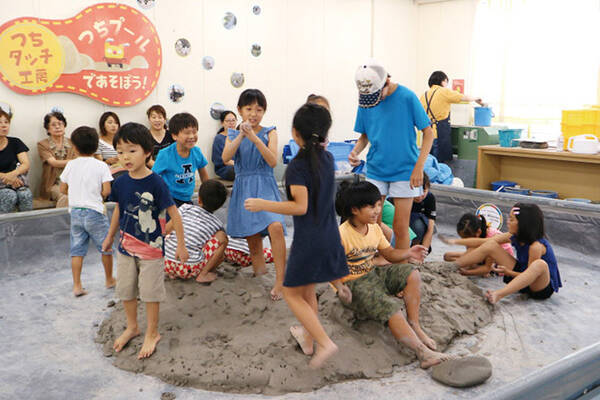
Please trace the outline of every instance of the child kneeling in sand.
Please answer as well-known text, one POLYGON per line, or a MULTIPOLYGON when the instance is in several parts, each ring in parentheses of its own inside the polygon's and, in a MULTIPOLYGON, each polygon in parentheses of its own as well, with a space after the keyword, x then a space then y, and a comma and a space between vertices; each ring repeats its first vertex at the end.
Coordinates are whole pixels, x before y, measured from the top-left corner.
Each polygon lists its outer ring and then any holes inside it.
POLYGON ((390 262, 396 263, 405 262, 410 258, 421 262, 427 254, 427 249, 421 245, 416 245, 408 249, 394 249, 384 236, 377 221, 381 208, 381 196, 377 187, 372 183, 364 181, 351 184, 344 182, 336 195, 336 211, 344 218, 348 219, 339 226, 342 243, 345 250, 350 274, 342 279, 352 292, 352 301, 345 305, 355 312, 356 318, 376 320, 387 324, 395 338, 416 352, 421 368, 428 368, 450 358, 449 356, 435 351, 436 343, 422 329, 419 322, 420 292, 420 273, 409 264, 395 264, 383 266, 376 266, 373 261, 377 252, 390 262), (407 318, 402 314, 400 297, 404 300, 407 313, 407 318))
POLYGON ((152 138, 147 128, 137 123, 127 123, 121 127, 114 138, 113 142, 118 154, 119 161, 128 172, 114 180, 111 198, 118 203, 114 210, 108 234, 102 245, 104 252, 111 248, 114 236, 119 228, 120 236, 117 263, 117 277, 116 294, 123 302, 127 320, 126 330, 115 341, 113 347, 116 352, 120 352, 129 341, 140 334, 137 322, 137 294, 146 305, 147 329, 142 347, 138 355, 138 359, 146 358, 152 355, 161 337, 158 331, 159 308, 160 302, 166 299, 163 266, 163 239, 167 212, 170 216, 174 229, 179 239, 175 255, 181 262, 187 261, 188 255, 184 242, 183 229, 181 217, 165 183, 161 177, 147 168, 146 164, 151 156, 153 148, 152 138))
POLYGON ((173 225, 171 220, 166 226, 167 234, 165 241, 165 273, 172 279, 178 278, 187 279, 195 277, 197 282, 206 283, 214 281, 217 276, 212 270, 222 263, 224 258, 224 253, 228 243, 228 239, 222 223, 213 213, 223 205, 227 197, 227 191, 224 185, 219 181, 212 179, 202 183, 198 192, 198 206, 184 203, 179 208, 184 229, 185 245, 189 255, 187 262, 176 261, 176 253, 178 242, 177 238, 172 231, 173 225))

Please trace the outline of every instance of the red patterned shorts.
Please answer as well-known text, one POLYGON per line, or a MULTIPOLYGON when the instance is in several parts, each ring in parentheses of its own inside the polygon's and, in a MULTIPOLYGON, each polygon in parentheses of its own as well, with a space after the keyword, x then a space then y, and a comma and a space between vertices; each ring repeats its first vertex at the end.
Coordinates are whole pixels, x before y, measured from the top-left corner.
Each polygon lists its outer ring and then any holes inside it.
MULTIPOLYGON (((252 264, 250 255, 238 250, 235 250, 230 248, 226 248, 224 256, 226 261, 231 263, 235 265, 239 265, 243 267, 250 266, 252 264)), ((273 260, 272 252, 270 248, 264 248, 263 253, 266 263, 270 263, 274 261, 273 260)))
POLYGON ((183 263, 166 259, 164 261, 165 266, 164 271, 171 279, 181 278, 182 279, 188 279, 197 277, 198 275, 206 265, 220 245, 219 240, 214 236, 205 243, 202 250, 204 257, 200 262, 192 264, 183 263))

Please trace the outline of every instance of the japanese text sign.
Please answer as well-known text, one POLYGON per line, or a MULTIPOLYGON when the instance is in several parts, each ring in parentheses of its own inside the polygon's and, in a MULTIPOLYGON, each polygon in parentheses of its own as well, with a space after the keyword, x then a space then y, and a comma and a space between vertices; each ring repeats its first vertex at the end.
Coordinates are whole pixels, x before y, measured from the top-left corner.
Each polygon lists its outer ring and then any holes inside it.
POLYGON ((53 92, 71 92, 86 96, 112 106, 130 106, 138 103, 148 96, 154 88, 158 80, 162 63, 161 45, 153 24, 139 11, 128 6, 114 3, 102 3, 87 8, 72 18, 61 20, 49 20, 25 17, 12 20, 0 26, 0 78, 12 90, 18 93, 32 95, 53 92))

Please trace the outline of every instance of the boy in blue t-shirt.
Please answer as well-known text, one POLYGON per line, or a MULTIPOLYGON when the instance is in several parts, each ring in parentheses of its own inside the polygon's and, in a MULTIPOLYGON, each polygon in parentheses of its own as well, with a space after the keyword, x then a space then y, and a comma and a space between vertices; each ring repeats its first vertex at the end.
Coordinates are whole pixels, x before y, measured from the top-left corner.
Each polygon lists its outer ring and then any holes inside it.
POLYGON ((188 113, 178 113, 169 120, 169 131, 176 142, 159 151, 152 170, 163 178, 166 183, 177 206, 185 203, 192 204, 191 200, 195 186, 195 174, 197 169, 202 183, 209 179, 206 168, 207 162, 201 151, 196 145, 198 138, 198 123, 196 118, 188 113))
MULTIPOLYGON (((359 105, 354 130, 361 135, 348 158, 352 166, 360 163, 358 156, 370 141, 371 146, 367 155, 367 180, 377 186, 384 202, 387 197, 393 198, 395 209, 393 228, 396 237, 395 248, 402 249, 409 249, 409 222, 413 198, 422 195, 423 169, 433 141, 433 134, 428 117, 416 95, 406 87, 391 82, 385 69, 374 60, 370 60, 357 68, 355 79, 359 92, 359 105), (420 152, 417 147, 415 127, 423 132, 423 140, 420 152)), ((378 221, 381 223, 381 212, 378 221)))
POLYGON ((118 203, 113 212, 110 228, 102 247, 105 252, 111 248, 116 232, 120 229, 119 250, 117 261, 117 275, 116 294, 123 302, 127 320, 127 328, 115 341, 112 349, 119 353, 129 341, 140 334, 137 322, 137 296, 146 304, 147 330, 138 359, 146 358, 152 355, 161 337, 158 331, 159 305, 166 297, 164 283, 163 260, 164 253, 163 248, 167 212, 170 216, 178 241, 175 257, 184 263, 188 258, 188 253, 185 247, 182 220, 165 183, 159 176, 146 167, 146 163, 152 154, 153 142, 150 133, 145 126, 135 123, 127 123, 120 128, 113 141, 120 162, 128 172, 115 180, 112 189, 111 199, 118 203))

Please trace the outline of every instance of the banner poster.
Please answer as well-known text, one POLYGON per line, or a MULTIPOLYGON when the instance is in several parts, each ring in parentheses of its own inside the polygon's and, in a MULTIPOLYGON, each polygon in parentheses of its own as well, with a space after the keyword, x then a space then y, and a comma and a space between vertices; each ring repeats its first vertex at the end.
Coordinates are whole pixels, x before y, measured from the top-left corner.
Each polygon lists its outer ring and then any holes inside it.
POLYGON ((464 79, 453 79, 452 82, 452 90, 457 91, 462 94, 464 95, 464 88, 465 82, 464 84, 464 79))
POLYGON ((35 95, 53 92, 69 92, 83 95, 111 106, 129 106, 137 104, 149 95, 155 87, 159 77, 162 63, 162 54, 160 40, 152 23, 139 11, 126 5, 114 3, 103 3, 90 6, 71 18, 60 20, 51 20, 28 17, 13 19, 0 26, 0 79, 12 90, 20 94, 35 95))

